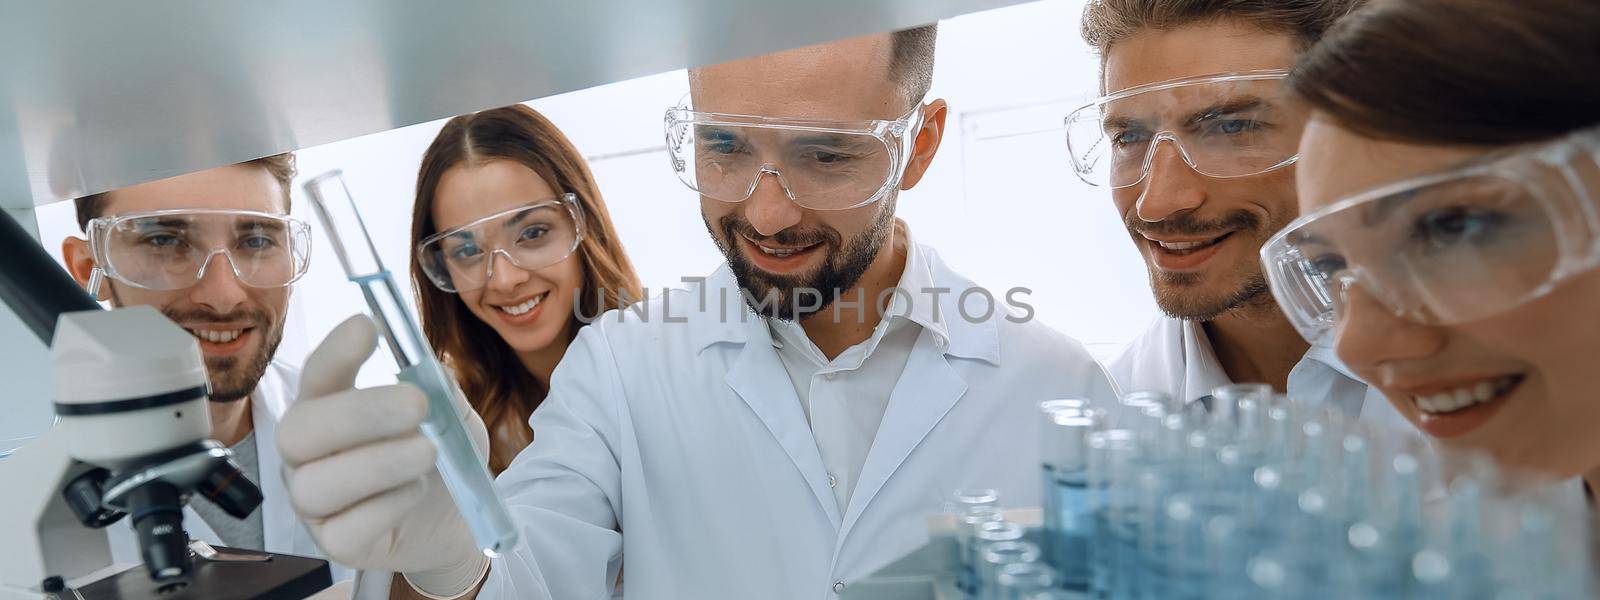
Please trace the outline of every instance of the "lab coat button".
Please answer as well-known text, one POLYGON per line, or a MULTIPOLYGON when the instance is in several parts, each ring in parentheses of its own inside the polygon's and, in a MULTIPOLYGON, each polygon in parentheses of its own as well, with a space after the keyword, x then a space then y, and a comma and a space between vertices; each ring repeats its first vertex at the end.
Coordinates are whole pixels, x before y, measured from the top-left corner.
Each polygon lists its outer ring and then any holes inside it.
POLYGON ((831 489, 832 488, 836 487, 837 481, 836 477, 830 473, 828 475, 828 483, 831 489))
POLYGON ((824 378, 831 381, 835 378, 835 373, 831 372, 824 374, 824 378))
POLYGON ((840 581, 835 581, 832 586, 832 591, 836 594, 840 594, 844 591, 845 586, 844 582, 840 581))

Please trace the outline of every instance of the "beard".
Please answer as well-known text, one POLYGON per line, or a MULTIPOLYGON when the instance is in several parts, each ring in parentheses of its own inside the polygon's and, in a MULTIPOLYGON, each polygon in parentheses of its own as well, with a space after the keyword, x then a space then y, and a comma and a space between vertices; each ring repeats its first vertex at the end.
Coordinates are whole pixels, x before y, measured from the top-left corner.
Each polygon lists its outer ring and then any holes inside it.
MULTIPOLYGON (((1195 273, 1168 273, 1149 266, 1150 283, 1158 306, 1163 313, 1173 318, 1195 321, 1209 321, 1242 307, 1271 304, 1270 289, 1259 264, 1248 260, 1248 264, 1210 275, 1212 280, 1231 280, 1239 282, 1223 290, 1211 291, 1204 288, 1207 278, 1195 273)), ((1124 216, 1124 224, 1137 243, 1147 243, 1141 233, 1201 237, 1227 231, 1230 236, 1247 236, 1263 240, 1282 227, 1282 223, 1268 224, 1254 213, 1241 210, 1228 213, 1213 221, 1202 221, 1190 213, 1157 222, 1143 222, 1131 213, 1124 216)))
POLYGON ((803 320, 826 309, 847 290, 853 288, 876 258, 892 227, 894 199, 883 200, 870 228, 846 242, 836 229, 822 227, 806 230, 786 229, 772 236, 764 236, 739 215, 731 214, 721 217, 714 226, 709 220, 705 220, 708 232, 724 256, 745 297, 746 303, 754 312, 765 317, 792 321, 803 320), (827 260, 812 272, 793 275, 775 275, 756 268, 736 243, 737 235, 756 241, 770 241, 783 246, 819 245, 827 260), (814 291, 820 297, 818 302, 801 305, 800 297, 814 291))
POLYGON ((240 310, 226 315, 204 310, 162 309, 163 314, 175 322, 199 323, 212 322, 251 322, 263 341, 257 351, 251 356, 204 356, 211 387, 210 401, 221 403, 233 402, 246 398, 254 391, 272 360, 283 336, 282 319, 274 319, 265 311, 260 309, 240 310))

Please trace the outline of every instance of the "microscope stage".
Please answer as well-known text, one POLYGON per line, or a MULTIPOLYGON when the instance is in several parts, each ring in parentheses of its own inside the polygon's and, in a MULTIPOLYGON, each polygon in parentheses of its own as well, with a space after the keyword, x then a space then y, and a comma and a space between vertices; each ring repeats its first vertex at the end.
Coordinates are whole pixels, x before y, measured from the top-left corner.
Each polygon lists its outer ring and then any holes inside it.
POLYGON ((263 556, 271 559, 259 562, 215 561, 195 557, 193 579, 182 589, 166 592, 150 578, 141 565, 78 589, 83 600, 250 600, 301 600, 333 585, 327 561, 290 555, 255 552, 247 550, 225 549, 228 554, 263 556))

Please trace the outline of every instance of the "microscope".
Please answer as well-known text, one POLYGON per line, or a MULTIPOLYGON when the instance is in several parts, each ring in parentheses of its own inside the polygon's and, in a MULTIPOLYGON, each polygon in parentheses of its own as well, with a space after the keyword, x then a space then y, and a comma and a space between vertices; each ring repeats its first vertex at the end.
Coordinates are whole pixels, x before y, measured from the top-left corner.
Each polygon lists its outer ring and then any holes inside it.
POLYGON ((56 598, 304 598, 332 584, 327 561, 244 551, 216 561, 216 550, 201 544, 198 558, 182 525, 184 505, 198 493, 235 518, 246 518, 263 501, 259 488, 241 473, 228 449, 210 438, 208 377, 199 347, 194 338, 150 306, 103 310, 6 214, 0 225, 0 297, 51 349, 56 425, 0 463, 0 559, 0 600, 56 598), (105 526, 128 517, 137 533, 143 568, 113 565, 105 526))

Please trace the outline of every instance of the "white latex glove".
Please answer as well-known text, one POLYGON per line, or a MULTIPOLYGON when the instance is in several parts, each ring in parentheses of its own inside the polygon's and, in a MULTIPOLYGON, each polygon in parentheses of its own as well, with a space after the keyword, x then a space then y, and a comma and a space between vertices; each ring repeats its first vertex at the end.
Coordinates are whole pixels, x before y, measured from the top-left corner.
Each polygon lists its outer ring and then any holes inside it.
MULTIPOLYGON (((487 568, 487 558, 481 553, 435 467, 435 447, 418 429, 428 412, 426 396, 416 387, 406 383, 362 389, 352 387, 358 370, 374 351, 377 341, 376 328, 365 315, 356 315, 337 326, 307 359, 296 401, 277 425, 277 441, 284 464, 284 479, 294 510, 331 561, 355 568, 403 573, 413 586, 429 594, 449 597, 472 589, 487 568)), ((457 396, 467 429, 480 449, 487 448, 488 436, 480 417, 457 396)))

